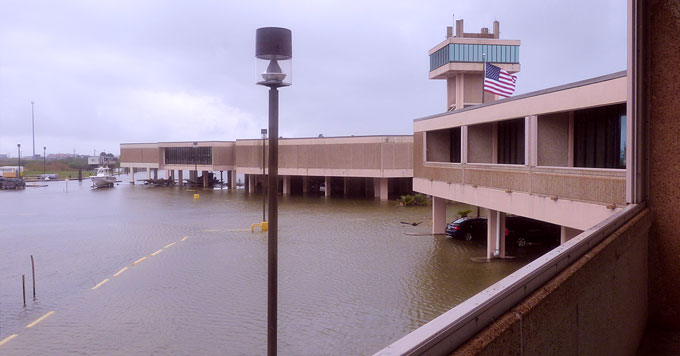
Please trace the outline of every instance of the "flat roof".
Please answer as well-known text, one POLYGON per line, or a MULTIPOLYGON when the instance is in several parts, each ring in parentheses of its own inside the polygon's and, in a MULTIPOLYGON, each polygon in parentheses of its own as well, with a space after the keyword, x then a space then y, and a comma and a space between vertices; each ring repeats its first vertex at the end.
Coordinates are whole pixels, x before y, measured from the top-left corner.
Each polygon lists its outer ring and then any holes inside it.
POLYGON ((524 99, 532 97, 551 93, 575 88, 624 77, 627 75, 627 71, 623 71, 617 72, 602 76, 591 78, 584 80, 540 90, 519 95, 497 100, 489 103, 481 104, 465 108, 459 110, 449 111, 412 120, 415 122, 427 120, 462 112, 470 111, 487 107, 524 99))

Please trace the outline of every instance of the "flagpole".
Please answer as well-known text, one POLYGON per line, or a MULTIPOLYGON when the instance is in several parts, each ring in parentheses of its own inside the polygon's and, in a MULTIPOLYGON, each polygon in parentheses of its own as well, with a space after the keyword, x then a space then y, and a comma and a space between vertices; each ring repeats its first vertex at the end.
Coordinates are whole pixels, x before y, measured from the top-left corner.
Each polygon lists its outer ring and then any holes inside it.
POLYGON ((483 105, 485 101, 484 98, 484 85, 486 74, 486 54, 484 53, 482 53, 483 61, 482 80, 482 103, 483 105))

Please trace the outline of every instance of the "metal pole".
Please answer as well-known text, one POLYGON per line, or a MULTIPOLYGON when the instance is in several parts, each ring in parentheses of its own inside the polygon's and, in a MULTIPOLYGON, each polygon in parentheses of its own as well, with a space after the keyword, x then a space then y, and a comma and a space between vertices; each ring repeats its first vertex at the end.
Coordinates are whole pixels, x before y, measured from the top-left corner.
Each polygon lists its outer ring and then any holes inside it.
POLYGON ((26 307, 26 300, 25 283, 25 275, 22 274, 22 281, 23 299, 24 307, 26 307))
POLYGON ((17 177, 18 179, 22 177, 20 177, 21 167, 21 157, 20 144, 17 144, 18 150, 18 160, 17 177))
POLYGON ((483 105, 485 101, 484 95, 485 97, 484 84, 486 76, 486 54, 484 53, 482 53, 483 60, 482 77, 482 103, 483 105))
POLYGON ((32 254, 31 256, 32 271, 33 287, 33 299, 35 302, 36 298, 36 287, 35 274, 34 259, 32 254))
POLYGON ((266 205, 267 193, 266 184, 264 184, 265 180, 265 166, 266 162, 265 143, 265 139, 266 137, 264 133, 262 135, 262 142, 263 146, 262 153, 262 168, 263 190, 263 215, 262 222, 266 221, 265 210, 266 205))
POLYGON ((34 123, 34 103, 35 102, 31 101, 32 111, 32 127, 33 145, 33 159, 35 159, 35 142, 34 123))
POLYGON ((278 89, 275 87, 270 87, 269 96, 269 170, 268 181, 269 211, 268 248, 268 319, 267 330, 268 328, 267 347, 268 355, 273 356, 277 355, 277 298, 278 292, 277 287, 278 252, 277 248, 278 212, 277 198, 278 192, 278 89))
POLYGON ((45 175, 46 171, 46 147, 44 147, 43 160, 43 172, 45 175))

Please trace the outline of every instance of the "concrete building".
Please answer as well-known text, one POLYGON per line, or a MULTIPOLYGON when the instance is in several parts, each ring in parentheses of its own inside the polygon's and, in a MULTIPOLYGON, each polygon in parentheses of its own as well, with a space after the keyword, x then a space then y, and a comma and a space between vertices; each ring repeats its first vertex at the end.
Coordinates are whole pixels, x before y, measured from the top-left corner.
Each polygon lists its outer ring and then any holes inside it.
MULTIPOLYGON (((337 195, 368 196, 386 200, 391 196, 412 192, 413 162, 413 135, 403 136, 360 136, 281 139, 279 143, 279 169, 281 193, 285 195, 324 190, 326 196, 337 195)), ((178 171, 178 178, 182 182, 184 169, 190 171, 190 180, 197 176, 196 170, 203 172, 205 186, 210 172, 227 171, 229 187, 235 188, 237 174, 244 174, 246 188, 250 193, 262 189, 263 159, 265 163, 267 158, 263 156, 263 141, 259 139, 222 142, 217 141, 199 142, 195 151, 191 142, 121 144, 121 167, 131 168, 130 182, 135 182, 134 170, 146 169, 146 179, 158 178, 158 170, 168 170, 167 177, 174 177, 174 171, 178 171)))
POLYGON ((505 214, 512 214, 562 225, 562 242, 593 226, 626 206, 626 111, 627 81, 625 72, 613 74, 416 120, 414 124, 414 190, 433 196, 433 234, 444 233, 447 200, 462 202, 488 209, 489 227, 487 258, 497 253, 504 257, 503 235, 505 214))
MULTIPOLYGON (((334 194, 378 197, 382 200, 387 200, 390 194, 411 193, 411 179, 413 175, 413 163, 412 159, 413 137, 409 136, 367 136, 304 138, 279 139, 279 174, 282 180, 282 193, 287 195, 294 191, 305 193, 323 186, 326 197, 334 194)), ((236 140, 236 167, 238 174, 245 174, 250 190, 254 191, 257 182, 261 181, 263 157, 262 140, 236 140)))
POLYGON ((227 184, 233 188, 236 183, 236 173, 234 163, 234 151, 235 141, 204 141, 197 143, 197 147, 193 148, 193 142, 132 143, 124 143, 120 145, 120 157, 121 167, 130 168, 130 183, 135 183, 135 170, 146 169, 146 179, 158 179, 158 170, 165 170, 167 178, 181 182, 185 180, 183 172, 189 170, 189 180, 195 180, 199 178, 198 171, 202 172, 203 186, 208 187, 211 172, 227 172, 227 184))

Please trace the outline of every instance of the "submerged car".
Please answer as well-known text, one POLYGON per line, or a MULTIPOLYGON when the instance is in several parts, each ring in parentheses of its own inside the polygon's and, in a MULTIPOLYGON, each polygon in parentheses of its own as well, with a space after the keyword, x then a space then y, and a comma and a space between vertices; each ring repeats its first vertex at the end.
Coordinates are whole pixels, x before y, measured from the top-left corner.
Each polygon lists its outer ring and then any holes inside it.
POLYGON ((447 225, 445 232, 446 236, 461 239, 468 241, 475 239, 480 239, 486 237, 487 233, 487 218, 480 218, 462 217, 447 225))
MULTIPOLYGON (((560 233, 560 226, 520 216, 506 216, 506 226, 505 230, 506 244, 510 246, 524 247, 532 244, 559 243, 560 233)), ((446 226, 445 234, 447 236, 468 241, 486 239, 487 233, 487 219, 479 217, 475 218, 469 217, 464 217, 454 221, 446 226)))
POLYGON ((544 244, 548 243, 552 244, 559 243, 561 230, 559 225, 549 223, 520 216, 506 216, 506 244, 521 247, 534 244, 544 244))

